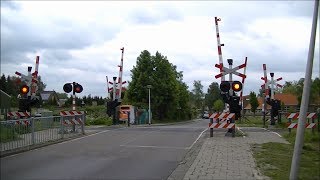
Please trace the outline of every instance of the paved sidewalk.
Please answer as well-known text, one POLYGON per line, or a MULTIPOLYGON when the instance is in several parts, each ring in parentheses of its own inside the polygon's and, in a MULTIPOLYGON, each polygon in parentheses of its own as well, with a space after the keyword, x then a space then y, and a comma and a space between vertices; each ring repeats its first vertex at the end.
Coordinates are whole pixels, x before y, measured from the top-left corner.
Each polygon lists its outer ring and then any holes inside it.
POLYGON ((205 140, 198 155, 193 163, 185 175, 183 180, 208 180, 206 179, 215 180, 226 179, 230 180, 237 179, 246 180, 253 179, 251 180, 262 179, 270 179, 267 177, 262 177, 256 167, 255 161, 253 157, 252 152, 250 149, 250 144, 256 143, 260 144, 270 142, 289 143, 275 133, 269 131, 265 129, 259 128, 241 128, 241 130, 245 132, 247 136, 245 137, 226 137, 224 132, 214 132, 214 137, 210 138, 210 137, 205 138, 205 140))

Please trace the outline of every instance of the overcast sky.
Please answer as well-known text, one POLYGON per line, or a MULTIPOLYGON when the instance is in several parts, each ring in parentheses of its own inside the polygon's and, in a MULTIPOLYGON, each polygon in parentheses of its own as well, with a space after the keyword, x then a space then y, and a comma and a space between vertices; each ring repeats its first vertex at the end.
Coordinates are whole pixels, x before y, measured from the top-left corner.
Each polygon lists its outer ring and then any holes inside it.
MULTIPOLYGON (((194 80, 200 80, 204 87, 205 93, 211 82, 221 82, 213 77, 220 72, 214 66, 218 61, 216 33, 214 21, 215 16, 222 19, 219 23, 221 42, 225 44, 222 51, 225 66, 230 58, 234 60, 234 67, 244 63, 244 59, 248 56, 247 77, 244 87, 244 95, 252 91, 257 92, 263 82, 259 77, 263 76, 262 63, 267 64, 267 71, 275 73, 275 78, 282 77, 281 85, 286 81, 297 80, 305 76, 314 2, 310 1, 180 1, 173 2, 157 1, 123 1, 119 2, 109 1, 46 1, 42 2, 32 1, 1 1, 1 74, 14 76, 15 70, 27 75, 27 67, 32 65, 34 70, 36 55, 40 56, 39 74, 47 85, 46 90, 54 90, 58 92, 63 92, 63 83, 76 81, 82 85, 84 89, 80 96, 89 95, 106 97, 107 89, 106 77, 118 76, 121 56, 120 48, 125 47, 123 80, 130 81, 131 77, 130 71, 136 63, 136 59, 143 50, 148 50, 153 56, 157 50, 167 57, 172 64, 176 65, 178 71, 183 71, 183 81, 192 89, 194 80)), ((313 74, 312 78, 319 77, 319 19, 318 21, 317 36, 313 74)), ((234 76, 234 79, 241 80, 240 77, 234 76)))

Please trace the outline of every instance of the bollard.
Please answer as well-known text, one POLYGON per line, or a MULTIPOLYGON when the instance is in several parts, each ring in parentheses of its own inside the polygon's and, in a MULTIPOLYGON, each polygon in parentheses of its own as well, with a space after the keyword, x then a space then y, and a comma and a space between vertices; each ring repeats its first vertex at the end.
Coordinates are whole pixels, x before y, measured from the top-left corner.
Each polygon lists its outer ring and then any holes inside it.
POLYGON ((61 135, 61 139, 65 138, 64 137, 64 128, 63 119, 64 121, 63 116, 60 116, 60 124, 61 128, 60 126, 61 135))
POLYGON ((130 112, 127 112, 128 120, 127 119, 128 125, 129 128, 130 126, 130 112))
MULTIPOLYGON (((213 137, 213 128, 210 128, 210 137, 213 137)), ((210 118, 210 124, 213 124, 213 118, 210 118)))
MULTIPOLYGON (((315 132, 315 129, 314 131, 315 128, 312 128, 312 134, 316 133, 315 132)), ((311 121, 313 124, 315 122, 314 118, 312 118, 311 121)))
POLYGON ((31 119, 31 133, 32 145, 36 144, 35 143, 35 121, 33 117, 31 119))
POLYGON ((85 135, 84 127, 85 125, 85 113, 83 113, 82 116, 82 125, 81 126, 82 134, 85 135))

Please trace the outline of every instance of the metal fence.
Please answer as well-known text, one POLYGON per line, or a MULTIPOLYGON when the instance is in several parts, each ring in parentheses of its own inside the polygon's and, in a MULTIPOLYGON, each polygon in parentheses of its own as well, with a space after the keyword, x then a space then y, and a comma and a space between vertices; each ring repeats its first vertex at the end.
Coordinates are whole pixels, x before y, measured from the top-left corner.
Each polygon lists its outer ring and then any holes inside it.
POLYGON ((41 144, 75 136, 82 134, 84 134, 84 130, 85 114, 81 114, 83 115, 63 116, 35 117, 33 117, 26 119, 0 121, 0 138, 1 152, 13 150, 20 148, 41 144), (78 119, 77 123, 73 122, 78 119))

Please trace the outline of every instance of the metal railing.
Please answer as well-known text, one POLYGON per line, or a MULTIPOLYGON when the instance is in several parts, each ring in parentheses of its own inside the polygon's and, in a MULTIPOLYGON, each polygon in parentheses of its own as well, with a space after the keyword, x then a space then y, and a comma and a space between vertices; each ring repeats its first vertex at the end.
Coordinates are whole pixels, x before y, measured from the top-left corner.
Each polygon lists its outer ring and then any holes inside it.
POLYGON ((13 150, 30 146, 35 145, 56 141, 65 138, 69 138, 73 136, 77 136, 85 133, 84 130, 85 114, 80 115, 68 116, 60 116, 38 117, 33 117, 26 119, 0 121, 0 150, 1 152, 13 150), (73 120, 78 120, 80 123, 75 124, 73 120))

